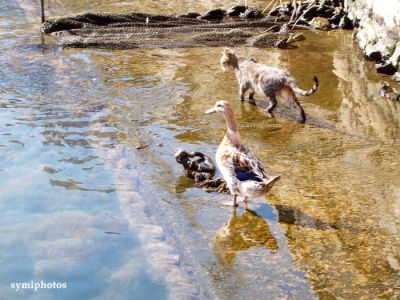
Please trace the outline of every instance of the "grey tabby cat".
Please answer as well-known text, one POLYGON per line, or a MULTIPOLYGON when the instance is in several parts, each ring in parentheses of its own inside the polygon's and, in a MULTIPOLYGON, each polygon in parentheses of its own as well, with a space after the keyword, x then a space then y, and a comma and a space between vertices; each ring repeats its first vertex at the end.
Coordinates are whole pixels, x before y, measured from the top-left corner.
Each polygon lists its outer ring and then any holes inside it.
POLYGON ((230 68, 234 69, 240 88, 240 95, 241 101, 244 101, 246 92, 249 91, 249 101, 255 103, 253 98, 255 92, 266 96, 269 102, 266 112, 272 117, 272 112, 277 105, 277 101, 276 97, 279 95, 286 100, 287 104, 296 111, 298 118, 298 122, 304 123, 306 119, 304 111, 296 97, 296 93, 303 96, 308 96, 316 92, 319 86, 318 78, 314 76, 314 85, 310 90, 306 91, 299 88, 295 82, 294 78, 288 73, 280 69, 268 66, 258 63, 254 59, 241 57, 236 54, 233 50, 226 48, 222 51, 222 56, 220 62, 222 70, 225 71, 230 68))

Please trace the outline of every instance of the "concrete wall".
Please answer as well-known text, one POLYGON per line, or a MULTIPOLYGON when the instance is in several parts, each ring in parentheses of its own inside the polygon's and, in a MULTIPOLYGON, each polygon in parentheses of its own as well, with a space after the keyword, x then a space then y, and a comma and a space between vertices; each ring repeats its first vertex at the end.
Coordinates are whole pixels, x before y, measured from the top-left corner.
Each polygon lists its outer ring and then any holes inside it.
POLYGON ((395 75, 396 80, 400 81, 400 0, 347 0, 345 4, 348 9, 348 16, 358 28, 355 34, 356 40, 368 59, 377 61, 377 68, 378 72, 392 75, 397 71, 395 75))

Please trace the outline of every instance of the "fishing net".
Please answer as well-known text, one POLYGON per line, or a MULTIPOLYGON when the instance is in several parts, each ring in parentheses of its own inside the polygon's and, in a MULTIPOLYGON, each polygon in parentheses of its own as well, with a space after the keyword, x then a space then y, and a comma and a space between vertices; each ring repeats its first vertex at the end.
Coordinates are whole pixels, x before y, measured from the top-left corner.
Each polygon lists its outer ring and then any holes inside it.
POLYGON ((52 18, 43 23, 41 28, 42 32, 55 36, 59 44, 66 47, 88 47, 121 49, 134 48, 164 48, 225 46, 244 45, 263 47, 283 47, 296 40, 288 29, 284 32, 278 31, 285 22, 285 18, 269 17, 253 20, 238 18, 224 18, 220 20, 207 20, 182 16, 170 16, 135 12, 121 13, 100 13, 87 12, 78 14, 52 18))

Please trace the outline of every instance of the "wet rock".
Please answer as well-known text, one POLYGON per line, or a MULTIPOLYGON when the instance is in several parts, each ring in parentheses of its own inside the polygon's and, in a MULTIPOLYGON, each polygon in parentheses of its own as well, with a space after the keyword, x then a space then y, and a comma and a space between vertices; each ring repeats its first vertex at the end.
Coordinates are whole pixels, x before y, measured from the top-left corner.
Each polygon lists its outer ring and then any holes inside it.
POLYGON ((272 10, 271 11, 269 14, 269 16, 273 16, 275 17, 281 14, 281 10, 278 6, 277 8, 275 8, 272 10))
POLYGON ((399 82, 400 82, 400 71, 396 72, 393 76, 393 79, 399 82))
POLYGON ((181 15, 179 15, 179 17, 190 18, 194 19, 199 17, 202 16, 198 13, 194 12, 188 12, 188 13, 181 15))
POLYGON ((385 98, 396 101, 400 101, 400 93, 387 82, 383 82, 383 83, 379 91, 379 95, 385 98))
POLYGON ((344 15, 340 20, 339 25, 338 23, 338 28, 343 29, 353 29, 354 27, 352 22, 347 15, 344 15))
POLYGON ((358 32, 355 36, 360 47, 364 52, 366 56, 377 60, 380 56, 374 52, 379 51, 384 63, 377 64, 377 71, 390 75, 394 74, 399 67, 397 60, 398 54, 393 57, 397 47, 396 43, 400 40, 399 23, 400 25, 400 2, 397 0, 388 0, 383 3, 377 2, 370 0, 360 0, 356 1, 348 1, 348 11, 347 15, 354 25, 358 25, 358 32), (386 58, 388 55, 389 59, 386 58))
POLYGON ((397 70, 395 66, 394 66, 389 62, 385 62, 377 64, 376 63, 376 68, 379 73, 381 73, 389 75, 393 75, 395 74, 397 70))
POLYGON ((367 45, 364 51, 364 54, 366 59, 378 62, 382 60, 382 56, 380 51, 379 50, 376 46, 377 45, 367 45))
POLYGON ((245 12, 240 14, 240 17, 246 19, 255 19, 262 18, 263 16, 262 12, 260 10, 253 8, 247 8, 245 12))
POLYGON ((342 7, 344 6, 343 2, 345 1, 342 0, 328 0, 324 1, 325 5, 327 5, 335 7, 342 7))
POLYGON ((303 18, 308 21, 313 19, 317 14, 318 8, 318 6, 312 6, 306 10, 303 14, 303 18))
POLYGON ((273 9, 269 14, 271 16, 280 16, 278 17, 290 16, 291 12, 292 9, 290 8, 291 4, 290 3, 289 7, 287 3, 284 3, 283 6, 279 6, 273 9))
POLYGON ((400 66, 400 42, 399 40, 396 44, 395 49, 389 60, 390 61, 392 65, 396 66, 398 69, 400 66))
POLYGON ((337 14, 333 15, 330 19, 329 17, 329 22, 331 26, 332 28, 334 24, 336 28, 337 27, 338 27, 342 17, 341 16, 340 14, 337 14))
POLYGON ((236 5, 238 6, 234 6, 227 11, 227 15, 232 17, 235 16, 239 16, 246 11, 248 7, 243 5, 236 5))
POLYGON ((317 8, 317 16, 326 18, 330 18, 334 15, 335 11, 335 9, 333 7, 321 6, 317 8))
POLYGON ((138 150, 141 150, 146 148, 150 146, 148 145, 142 144, 138 144, 134 147, 138 150))
POLYGON ((214 9, 209 11, 204 15, 200 18, 202 19, 209 20, 220 20, 224 18, 226 14, 226 11, 221 9, 214 9))
POLYGON ((326 30, 328 30, 330 26, 328 19, 321 17, 314 17, 309 23, 310 26, 315 29, 326 30))

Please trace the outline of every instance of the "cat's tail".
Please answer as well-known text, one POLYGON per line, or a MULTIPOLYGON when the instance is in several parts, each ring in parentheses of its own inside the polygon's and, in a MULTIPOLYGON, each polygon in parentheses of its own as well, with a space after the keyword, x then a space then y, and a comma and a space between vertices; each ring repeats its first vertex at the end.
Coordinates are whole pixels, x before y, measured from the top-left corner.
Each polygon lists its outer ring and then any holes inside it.
POLYGON ((312 88, 307 91, 303 90, 298 87, 294 81, 291 82, 290 85, 293 90, 296 94, 298 94, 302 96, 308 96, 316 92, 319 86, 319 81, 317 77, 315 76, 313 77, 314 83, 314 84, 312 88))

